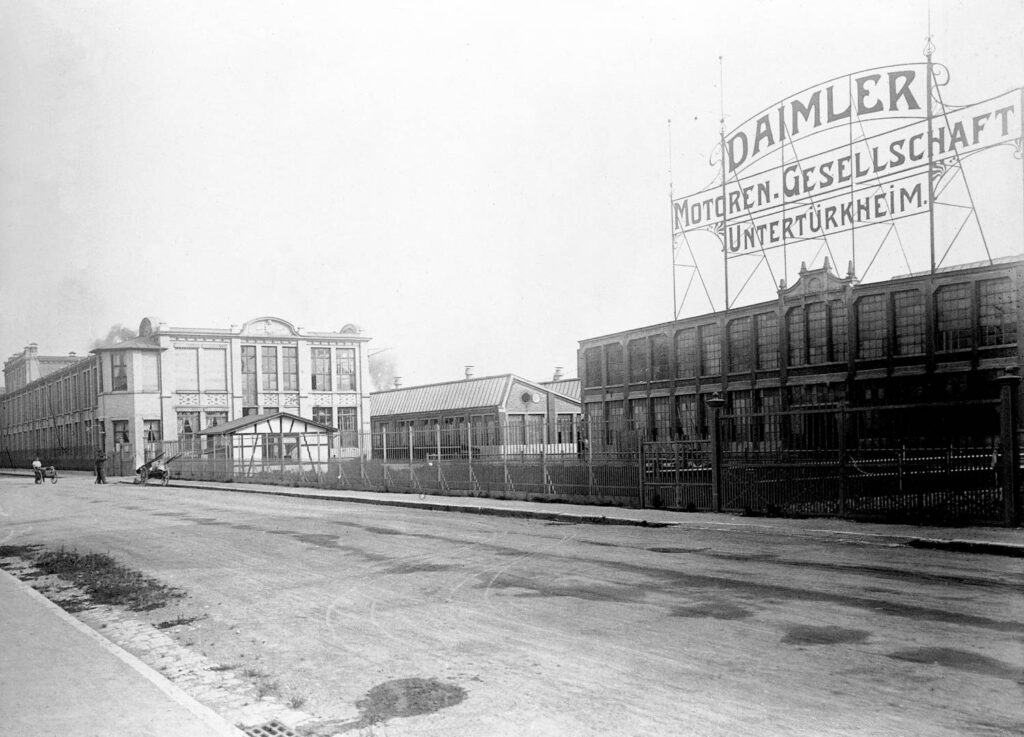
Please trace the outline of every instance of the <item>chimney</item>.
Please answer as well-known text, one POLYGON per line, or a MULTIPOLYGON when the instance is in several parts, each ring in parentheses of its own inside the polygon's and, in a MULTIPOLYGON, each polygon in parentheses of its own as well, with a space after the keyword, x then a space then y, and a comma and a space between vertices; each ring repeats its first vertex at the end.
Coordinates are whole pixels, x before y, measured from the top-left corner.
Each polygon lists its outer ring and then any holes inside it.
POLYGON ((554 372, 552 381, 558 381, 562 380, 564 375, 563 372, 563 367, 560 366, 556 366, 554 372))
POLYGON ((402 384, 402 377, 398 376, 395 376, 393 382, 394 380, 394 384, 393 389, 397 389, 401 388, 402 384))
POLYGON ((474 370, 474 365, 465 365, 465 379, 469 379, 473 378, 474 373, 473 368, 474 370))

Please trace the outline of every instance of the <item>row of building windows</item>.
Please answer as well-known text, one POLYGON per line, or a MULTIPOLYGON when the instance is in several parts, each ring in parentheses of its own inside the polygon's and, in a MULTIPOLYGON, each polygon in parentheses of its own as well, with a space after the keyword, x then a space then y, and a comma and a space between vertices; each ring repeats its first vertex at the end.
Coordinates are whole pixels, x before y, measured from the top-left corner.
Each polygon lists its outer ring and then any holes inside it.
POLYGON ((2 420, 3 426, 10 427, 29 422, 38 417, 49 417, 92 409, 96 406, 97 384, 99 375, 97 365, 93 364, 83 370, 62 376, 35 387, 4 398, 2 420))
MULTIPOLYGON (((786 365, 793 367, 848 361, 851 348, 857 360, 918 355, 925 353, 926 310, 924 293, 915 289, 859 297, 854 303, 853 342, 850 338, 850 318, 846 304, 840 300, 821 301, 792 307, 785 313, 786 365)), ((944 352, 1017 343, 1016 294, 1009 278, 940 286, 935 293, 935 350, 944 352)), ((620 342, 585 349, 585 386, 623 385, 628 375, 629 384, 673 379, 670 358, 670 336, 662 334, 629 340, 625 350, 620 342)), ((777 369, 782 358, 777 314, 768 312, 731 319, 726 325, 727 373, 777 369)), ((723 372, 723 342, 718 322, 677 330, 673 336, 675 377, 718 376, 723 372)))
MULTIPOLYGON (((299 391, 298 348, 293 346, 281 346, 279 355, 279 346, 261 346, 257 362, 257 345, 244 345, 241 349, 241 366, 243 402, 255 403, 258 390, 267 391, 299 391)), ((311 351, 311 390, 316 391, 356 391, 356 365, 355 348, 334 348, 332 373, 332 349, 313 347, 311 351)))

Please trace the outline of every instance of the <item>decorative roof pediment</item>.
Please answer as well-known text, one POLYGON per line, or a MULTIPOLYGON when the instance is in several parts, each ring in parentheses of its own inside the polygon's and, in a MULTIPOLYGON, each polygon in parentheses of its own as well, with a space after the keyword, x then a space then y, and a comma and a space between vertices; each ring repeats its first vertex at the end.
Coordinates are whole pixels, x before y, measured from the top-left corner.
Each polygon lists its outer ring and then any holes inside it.
POLYGON ((824 294, 842 292, 858 282, 852 270, 852 262, 847 277, 841 278, 832 271, 828 258, 826 257, 821 268, 815 269, 807 269, 806 264, 802 262, 798 279, 790 288, 786 286, 784 281, 780 282, 779 289, 779 295, 785 299, 799 299, 813 297, 824 294))
POLYGON ((293 336, 299 334, 295 326, 288 322, 279 318, 266 316, 247 321, 242 327, 240 335, 251 336, 293 336))

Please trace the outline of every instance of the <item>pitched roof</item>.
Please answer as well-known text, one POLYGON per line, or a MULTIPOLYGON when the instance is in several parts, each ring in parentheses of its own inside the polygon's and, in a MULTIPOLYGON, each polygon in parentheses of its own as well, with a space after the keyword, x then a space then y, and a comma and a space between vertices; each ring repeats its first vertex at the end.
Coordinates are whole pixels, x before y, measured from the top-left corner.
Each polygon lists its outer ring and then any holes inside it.
POLYGON ((160 346, 156 340, 150 337, 144 336, 139 336, 132 338, 116 342, 111 342, 98 346, 89 352, 94 353, 98 351, 113 350, 162 350, 160 346))
POLYGON ((563 379, 556 381, 551 381, 541 382, 541 385, 547 389, 564 395, 578 401, 581 397, 581 381, 578 379, 563 379))
POLYGON ((457 409, 469 409, 481 407, 494 407, 503 404, 513 377, 510 373, 496 376, 475 378, 375 392, 370 395, 372 416, 408 414, 457 409))
POLYGON ((287 412, 271 412, 255 415, 249 415, 212 427, 207 428, 197 433, 203 435, 217 435, 230 434, 242 428, 254 425, 279 416, 296 420, 329 432, 336 432, 336 428, 322 423, 287 412))
MULTIPOLYGON (((373 417, 433 413, 443 411, 498 407, 504 406, 513 383, 519 383, 578 403, 580 394, 578 385, 574 394, 564 390, 572 387, 562 387, 531 381, 512 374, 503 374, 495 376, 475 378, 375 392, 370 395, 371 413, 373 417)), ((558 383, 570 384, 573 380, 558 383)))

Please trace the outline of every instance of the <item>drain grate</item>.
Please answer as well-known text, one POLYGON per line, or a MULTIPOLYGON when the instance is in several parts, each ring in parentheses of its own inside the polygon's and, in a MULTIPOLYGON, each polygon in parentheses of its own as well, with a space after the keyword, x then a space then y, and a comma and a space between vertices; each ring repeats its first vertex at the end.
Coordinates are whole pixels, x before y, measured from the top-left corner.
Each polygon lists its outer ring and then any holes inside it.
POLYGON ((250 737, 300 737, 298 733, 276 720, 273 720, 262 725, 244 728, 244 732, 250 737))

